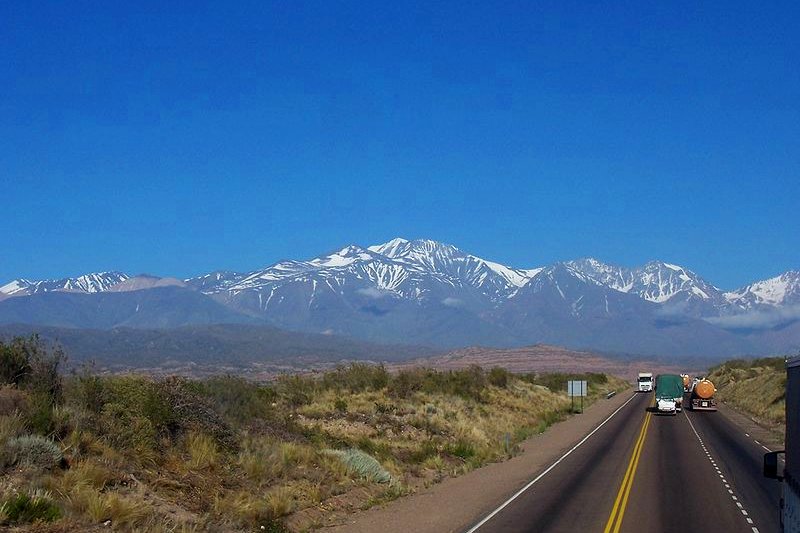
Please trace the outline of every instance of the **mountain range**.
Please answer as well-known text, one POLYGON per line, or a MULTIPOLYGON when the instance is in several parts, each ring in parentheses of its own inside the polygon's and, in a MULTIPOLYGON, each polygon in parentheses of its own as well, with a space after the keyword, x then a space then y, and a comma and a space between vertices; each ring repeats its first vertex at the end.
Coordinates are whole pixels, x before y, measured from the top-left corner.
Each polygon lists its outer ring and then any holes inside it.
POLYGON ((452 347, 476 345, 510 347, 541 343, 608 352, 649 355, 722 356, 789 352, 800 348, 800 271, 791 271, 726 293, 687 268, 657 260, 635 268, 618 267, 588 257, 535 268, 516 268, 489 261, 439 241, 395 239, 382 244, 364 247, 353 244, 309 260, 286 260, 252 272, 218 271, 187 279, 133 276, 118 272, 105 272, 55 280, 31 281, 20 278, 0 287, 0 324, 19 324, 86 329, 138 328, 145 329, 226 324, 267 325, 289 330, 357 338, 373 342, 452 347))

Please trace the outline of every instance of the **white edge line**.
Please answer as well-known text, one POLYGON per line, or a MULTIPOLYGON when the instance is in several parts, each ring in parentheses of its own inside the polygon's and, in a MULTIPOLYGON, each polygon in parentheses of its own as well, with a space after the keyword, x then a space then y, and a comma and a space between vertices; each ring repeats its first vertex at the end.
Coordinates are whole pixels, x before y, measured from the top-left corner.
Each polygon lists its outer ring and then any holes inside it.
POLYGON ((478 523, 464 533, 473 533, 476 531, 536 483, 585 442, 623 408, 635 398, 638 396, 635 392, 627 401, 620 406, 580 441, 545 470, 519 490, 507 500, 484 518, 478 523))
MULTIPOLYGON (((740 501, 736 501, 736 497, 732 495, 732 497, 736 503, 737 506, 741 512, 746 518, 749 524, 753 524, 753 521, 749 518, 748 513, 743 507, 740 501)), ((690 425, 692 430, 699 440, 700 437, 692 422, 690 418, 686 414, 686 418, 690 425)), ((760 533, 757 527, 752 527, 753 533, 760 533)), ((729 488, 728 493, 734 494, 729 488)), ((724 482, 724 478, 721 473, 720 476, 724 482)), ((729 485, 725 482, 726 487, 729 485)), ((768 448, 761 445, 766 449, 768 448)))

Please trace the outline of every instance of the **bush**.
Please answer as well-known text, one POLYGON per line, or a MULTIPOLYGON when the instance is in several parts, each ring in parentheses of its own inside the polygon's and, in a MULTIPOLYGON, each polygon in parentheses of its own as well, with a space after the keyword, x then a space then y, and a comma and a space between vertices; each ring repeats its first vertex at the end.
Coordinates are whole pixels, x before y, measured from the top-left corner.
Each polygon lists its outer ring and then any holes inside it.
POLYGON ((509 372, 501 367, 495 367, 490 370, 488 377, 488 380, 490 384, 496 387, 505 388, 507 387, 509 379, 509 372))
POLYGON ((7 343, 0 341, 0 384, 8 384, 15 385, 21 389, 41 394, 48 398, 51 404, 60 403, 62 395, 62 381, 59 372, 59 367, 65 359, 63 352, 59 349, 46 346, 37 335, 29 337, 18 337, 7 343))
POLYGON ((198 392, 196 387, 186 380, 178 378, 155 380, 138 376, 109 377, 98 381, 90 378, 79 378, 75 384, 79 406, 98 414, 93 419, 94 428, 108 437, 115 446, 122 450, 132 450, 142 455, 154 449, 160 438, 175 439, 187 432, 194 430, 207 434, 225 446, 235 446, 233 432, 225 421, 198 392))
POLYGON ((61 517, 61 512, 59 508, 53 501, 49 493, 40 491, 36 491, 30 495, 21 493, 6 499, 0 506, 0 515, 3 524, 21 524, 39 522, 50 522, 56 520, 61 517))
POLYGON ((388 483, 393 481, 391 474, 374 458, 368 454, 358 449, 352 448, 347 450, 327 450, 326 453, 338 457, 340 461, 344 464, 349 472, 369 481, 380 483, 388 483))
POLYGON ((255 419, 270 417, 272 413, 271 404, 278 398, 275 390, 270 387, 260 385, 239 377, 228 375, 227 376, 213 377, 201 382, 192 383, 188 386, 203 396, 210 399, 214 409, 227 419, 237 423, 247 423, 255 419))
POLYGON ((388 394, 393 397, 405 399, 410 397, 414 393, 422 390, 423 384, 425 379, 425 375, 430 371, 423 369, 411 369, 409 370, 401 370, 390 382, 388 386, 388 394))
POLYGON ((346 413, 348 409, 348 407, 347 403, 344 399, 340 398, 336 398, 334 402, 334 408, 337 412, 342 413, 346 413))
POLYGON ((5 460, 8 465, 19 464, 23 464, 43 468, 51 468, 60 464, 63 459, 63 455, 59 447, 52 441, 38 435, 27 435, 24 436, 12 438, 7 441, 4 449, 5 453, 5 460))
POLYGON ((339 366, 333 371, 325 373, 322 379, 322 385, 325 389, 346 390, 353 393, 371 390, 380 390, 387 386, 390 376, 383 365, 378 366, 362 363, 354 363, 348 366, 339 366))
POLYGON ((449 443, 445 448, 445 451, 451 455, 466 460, 476 455, 476 451, 473 444, 465 440, 460 439, 453 443, 449 443))
POLYGON ((20 390, 14 385, 6 385, 0 387, 0 416, 5 415, 11 415, 18 412, 22 412, 26 411, 28 406, 29 394, 20 390))

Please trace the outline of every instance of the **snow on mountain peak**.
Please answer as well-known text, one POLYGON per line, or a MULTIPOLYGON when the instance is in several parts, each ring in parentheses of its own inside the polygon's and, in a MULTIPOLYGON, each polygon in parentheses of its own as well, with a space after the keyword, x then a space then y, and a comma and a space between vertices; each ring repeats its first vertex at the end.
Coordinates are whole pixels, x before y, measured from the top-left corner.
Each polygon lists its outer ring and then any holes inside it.
POLYGON ((790 270, 778 276, 753 283, 745 287, 724 294, 725 299, 736 306, 745 309, 766 305, 771 306, 791 305, 800 304, 800 271, 790 270))
POLYGON ((48 280, 31 281, 23 279, 18 279, 0 287, 0 293, 7 295, 27 295, 55 291, 61 291, 91 293, 103 292, 129 278, 125 273, 111 271, 86 274, 77 277, 48 280))
POLYGON ((316 267, 327 268, 344 267, 352 264, 358 261, 371 261, 374 257, 373 252, 356 245, 349 245, 344 248, 330 255, 313 259, 309 263, 316 267))
POLYGON ((385 243, 377 245, 369 246, 367 250, 389 257, 395 256, 398 252, 398 250, 406 246, 410 241, 401 237, 397 237, 385 243))
POLYGON ((27 280, 23 279, 16 279, 0 287, 0 293, 8 295, 14 294, 18 292, 26 290, 31 284, 31 282, 27 280))

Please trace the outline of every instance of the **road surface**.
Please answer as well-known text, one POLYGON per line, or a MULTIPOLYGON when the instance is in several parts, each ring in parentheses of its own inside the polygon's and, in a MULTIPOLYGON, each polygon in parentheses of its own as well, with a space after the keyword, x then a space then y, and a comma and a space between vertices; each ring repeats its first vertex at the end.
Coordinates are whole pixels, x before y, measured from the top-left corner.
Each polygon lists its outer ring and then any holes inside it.
POLYGON ((720 412, 683 412, 673 416, 655 414, 649 408, 653 401, 653 394, 637 394, 589 437, 560 460, 534 477, 531 483, 469 529, 469 533, 558 532, 677 532, 696 531, 742 533, 774 532, 779 530, 778 511, 781 484, 762 477, 761 467, 764 448, 720 412))

